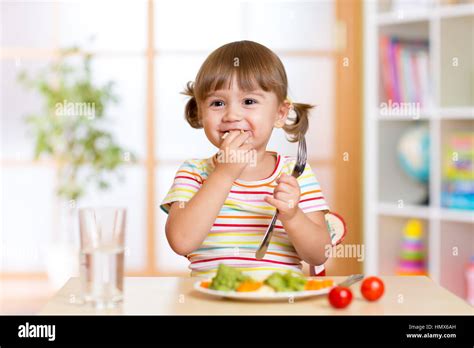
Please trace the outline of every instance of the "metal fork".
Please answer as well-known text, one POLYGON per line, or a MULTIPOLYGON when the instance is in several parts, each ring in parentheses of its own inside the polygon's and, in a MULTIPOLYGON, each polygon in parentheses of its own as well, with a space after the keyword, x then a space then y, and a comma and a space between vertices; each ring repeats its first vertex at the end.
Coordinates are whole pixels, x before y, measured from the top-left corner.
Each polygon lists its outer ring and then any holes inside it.
POLYGON ((352 275, 351 275, 342 282, 338 284, 338 286, 347 287, 363 279, 364 278, 364 274, 354 274, 352 275))
MULTIPOLYGON (((291 175, 297 179, 303 172, 305 168, 307 160, 307 154, 305 138, 302 134, 299 139, 296 163, 295 164, 293 171, 291 175)), ((267 229, 263 239, 256 253, 256 259, 262 259, 266 253, 273 233, 274 228, 277 218, 278 210, 276 210, 274 214, 270 224, 267 229)))

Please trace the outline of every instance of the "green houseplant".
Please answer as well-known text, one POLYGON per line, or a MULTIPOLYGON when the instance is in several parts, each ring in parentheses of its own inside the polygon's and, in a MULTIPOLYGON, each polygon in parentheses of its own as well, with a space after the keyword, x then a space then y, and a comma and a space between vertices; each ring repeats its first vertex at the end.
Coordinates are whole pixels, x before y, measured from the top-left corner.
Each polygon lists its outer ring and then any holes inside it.
POLYGON ((56 169, 57 181, 56 193, 59 203, 60 217, 59 235, 53 236, 47 255, 46 266, 53 286, 58 287, 78 269, 78 247, 73 244, 74 232, 77 228, 76 215, 77 202, 86 194, 87 190, 94 186, 101 190, 106 189, 111 185, 107 178, 116 176, 123 181, 123 177, 118 169, 125 164, 135 161, 135 155, 118 144, 113 135, 107 128, 110 124, 105 115, 106 108, 120 100, 114 92, 114 83, 110 81, 102 85, 94 83, 91 69, 92 55, 81 51, 77 48, 61 50, 60 57, 35 76, 30 76, 24 72, 19 73, 19 80, 24 86, 37 92, 43 99, 43 109, 25 118, 34 143, 34 153, 35 159, 45 158, 53 161, 56 169))
POLYGON ((57 165, 58 184, 57 193, 60 198, 76 201, 83 197, 88 187, 94 183, 100 189, 105 189, 110 186, 104 177, 109 173, 114 173, 124 163, 134 161, 136 157, 130 152, 118 145, 110 131, 106 131, 107 121, 104 115, 106 108, 110 105, 119 101, 113 90, 115 84, 110 81, 101 86, 95 85, 92 79, 91 67, 92 55, 87 53, 81 53, 78 48, 62 50, 58 61, 50 65, 33 78, 22 72, 19 76, 19 80, 26 86, 38 92, 44 100, 44 108, 40 113, 26 117, 35 145, 35 159, 47 157, 54 160, 57 165), (72 57, 81 57, 80 65, 72 65, 67 60, 72 57))

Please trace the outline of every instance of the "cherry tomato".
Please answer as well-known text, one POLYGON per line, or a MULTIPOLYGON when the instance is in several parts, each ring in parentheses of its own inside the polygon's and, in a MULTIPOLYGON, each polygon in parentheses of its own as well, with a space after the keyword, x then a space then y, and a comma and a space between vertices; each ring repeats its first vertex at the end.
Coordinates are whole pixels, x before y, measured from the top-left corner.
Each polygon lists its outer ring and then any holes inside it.
POLYGON ((343 308, 349 305, 352 300, 352 293, 350 289, 345 287, 341 287, 337 286, 339 287, 334 287, 329 293, 329 301, 332 306, 336 308, 343 308))
POLYGON ((380 278, 376 277, 368 277, 362 282, 361 287, 361 292, 364 298, 365 298, 370 301, 374 301, 377 300, 383 295, 384 291, 384 284, 380 278))

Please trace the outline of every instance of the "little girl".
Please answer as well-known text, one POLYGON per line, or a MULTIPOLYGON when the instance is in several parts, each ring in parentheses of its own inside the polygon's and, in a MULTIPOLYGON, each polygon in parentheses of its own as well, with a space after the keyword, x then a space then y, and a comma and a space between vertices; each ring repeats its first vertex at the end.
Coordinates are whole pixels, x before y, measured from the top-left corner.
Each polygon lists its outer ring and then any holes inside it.
MULTIPOLYGON (((296 179, 291 175, 296 160, 295 156, 285 156, 265 149, 274 128, 283 128, 293 143, 307 131, 310 105, 291 102, 287 97, 287 78, 284 66, 276 54, 263 45, 250 41, 240 41, 227 44, 212 52, 202 65, 193 84, 189 82, 184 93, 190 97, 185 108, 185 118, 193 128, 203 128, 207 138, 219 151, 211 158, 186 160, 177 171, 173 184, 160 206, 168 215, 166 226, 166 235, 171 248, 177 253, 187 257, 190 262, 191 276, 210 278, 214 276, 220 263, 238 268, 248 275, 260 278, 276 271, 290 271, 302 274, 302 260, 312 265, 322 265, 326 260, 325 247, 331 243, 323 213, 329 210, 315 176, 308 163, 301 176, 296 179), (265 257, 259 261, 254 255, 277 208, 278 214, 273 236, 265 257)), ((316 271, 322 272, 325 267, 319 266, 316 271)))

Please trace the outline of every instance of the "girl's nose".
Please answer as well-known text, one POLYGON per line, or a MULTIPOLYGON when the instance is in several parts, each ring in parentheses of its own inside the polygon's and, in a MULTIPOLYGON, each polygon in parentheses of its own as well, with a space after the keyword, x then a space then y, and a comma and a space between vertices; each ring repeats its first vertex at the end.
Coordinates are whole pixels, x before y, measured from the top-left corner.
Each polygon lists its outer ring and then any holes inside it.
POLYGON ((243 116, 241 112, 238 107, 229 107, 224 115, 223 120, 224 121, 230 122, 235 121, 239 121, 243 119, 243 116))

